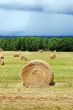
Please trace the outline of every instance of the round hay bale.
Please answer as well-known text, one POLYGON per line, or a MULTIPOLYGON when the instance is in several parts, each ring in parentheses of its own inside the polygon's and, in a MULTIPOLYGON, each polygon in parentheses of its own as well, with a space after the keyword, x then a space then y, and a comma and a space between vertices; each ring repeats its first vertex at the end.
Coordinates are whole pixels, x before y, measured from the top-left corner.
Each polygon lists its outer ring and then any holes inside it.
POLYGON ((38 50, 38 52, 44 52, 44 50, 38 50))
POLYGON ((28 86, 32 86, 30 85, 34 86, 33 85, 35 86, 46 85, 53 85, 54 83, 53 84, 54 76, 54 75, 49 65, 47 65, 49 64, 41 60, 35 60, 33 61, 32 61, 25 65, 24 69, 23 69, 21 74, 23 82, 23 85, 28 86))
POLYGON ((5 64, 4 61, 0 60, 0 65, 4 65, 5 64))
POLYGON ((53 51, 56 53, 56 50, 53 51))
POLYGON ((50 59, 55 59, 56 57, 55 53, 54 55, 53 53, 51 56, 50 54, 50 59))
POLYGON ((19 57, 19 54, 14 54, 14 57, 19 57))
POLYGON ((27 57, 23 56, 21 56, 21 60, 27 61, 27 57))

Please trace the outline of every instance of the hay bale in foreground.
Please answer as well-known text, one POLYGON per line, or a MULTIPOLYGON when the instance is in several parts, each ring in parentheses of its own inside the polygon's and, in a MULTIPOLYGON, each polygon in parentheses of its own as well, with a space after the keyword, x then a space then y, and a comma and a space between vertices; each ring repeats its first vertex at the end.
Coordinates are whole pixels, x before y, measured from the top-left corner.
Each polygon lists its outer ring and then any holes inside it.
POLYGON ((50 70, 50 66, 48 65, 49 64, 41 60, 35 60, 33 61, 32 61, 29 63, 25 65, 24 69, 23 69, 21 74, 23 82, 23 85, 28 86, 32 86, 30 85, 34 86, 32 85, 37 86, 43 85, 41 86, 46 85, 53 85, 54 83, 53 84, 54 76, 54 75, 51 69, 50 70))
POLYGON ((23 56, 21 56, 21 60, 26 61, 28 60, 27 57, 23 56))

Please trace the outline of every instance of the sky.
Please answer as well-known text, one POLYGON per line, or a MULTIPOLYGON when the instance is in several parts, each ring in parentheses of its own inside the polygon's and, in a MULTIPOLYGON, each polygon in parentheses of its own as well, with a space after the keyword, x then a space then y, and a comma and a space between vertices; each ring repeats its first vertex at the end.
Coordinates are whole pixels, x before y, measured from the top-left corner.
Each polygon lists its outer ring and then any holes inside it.
POLYGON ((73 0, 1 0, 0 3, 0 35, 8 35, 27 36, 27 35, 34 36, 72 36, 73 34, 73 0))

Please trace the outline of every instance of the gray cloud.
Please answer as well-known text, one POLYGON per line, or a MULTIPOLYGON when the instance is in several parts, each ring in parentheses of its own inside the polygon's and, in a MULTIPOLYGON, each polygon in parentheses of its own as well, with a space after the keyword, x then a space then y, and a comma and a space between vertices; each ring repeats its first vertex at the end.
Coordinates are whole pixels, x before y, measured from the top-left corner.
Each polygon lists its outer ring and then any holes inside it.
POLYGON ((42 11, 42 8, 40 3, 39 0, 31 0, 29 1, 30 0, 24 1, 24 0, 11 0, 9 1, 9 0, 3 0, 3 1, 0 1, 0 8, 5 9, 5 10, 23 10, 23 11, 26 11, 27 10, 27 11, 42 11), (4 2, 3 2, 4 1, 4 2))
POLYGON ((46 11, 52 13, 65 13, 72 14, 73 12, 73 0, 48 0, 50 1, 46 0, 41 0, 43 1, 43 5, 42 3, 44 11, 46 11))
POLYGON ((30 11, 39 11, 51 13, 60 13, 73 14, 73 0, 26 0, 28 1, 22 0, 4 0, 0 1, 0 8, 6 10, 15 10, 30 11))

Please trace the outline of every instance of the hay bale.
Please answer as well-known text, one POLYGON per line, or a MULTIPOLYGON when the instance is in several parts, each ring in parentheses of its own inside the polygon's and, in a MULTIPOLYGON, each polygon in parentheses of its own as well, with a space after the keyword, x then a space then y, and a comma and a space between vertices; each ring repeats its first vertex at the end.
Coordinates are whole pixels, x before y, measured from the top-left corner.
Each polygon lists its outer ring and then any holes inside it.
POLYGON ((14 57, 19 57, 19 54, 14 54, 14 57))
POLYGON ((26 61, 28 60, 27 57, 23 56, 21 56, 21 60, 26 61))
POLYGON ((54 76, 54 75, 49 65, 47 65, 49 64, 41 60, 35 60, 33 61, 32 61, 25 65, 24 69, 22 71, 21 76, 23 81, 23 85, 28 86, 32 86, 30 85, 34 86, 33 85, 35 86, 46 85, 53 85, 54 83, 53 84, 54 76))
POLYGON ((55 49, 51 55, 50 54, 50 59, 55 59, 56 57, 56 51, 55 49))
POLYGON ((50 54, 50 59, 55 59, 56 58, 56 54, 52 54, 51 56, 50 54))
POLYGON ((44 50, 38 50, 38 52, 44 52, 44 50))
POLYGON ((54 50, 54 53, 56 53, 56 50, 54 50))
POLYGON ((0 65, 4 65, 5 64, 4 61, 0 60, 0 65))

